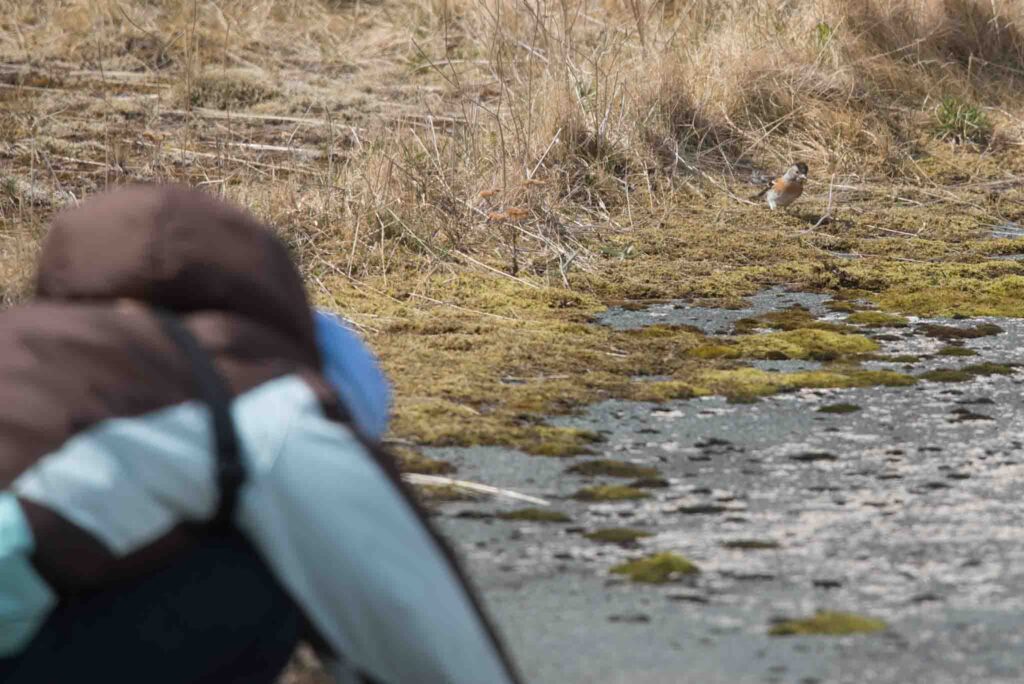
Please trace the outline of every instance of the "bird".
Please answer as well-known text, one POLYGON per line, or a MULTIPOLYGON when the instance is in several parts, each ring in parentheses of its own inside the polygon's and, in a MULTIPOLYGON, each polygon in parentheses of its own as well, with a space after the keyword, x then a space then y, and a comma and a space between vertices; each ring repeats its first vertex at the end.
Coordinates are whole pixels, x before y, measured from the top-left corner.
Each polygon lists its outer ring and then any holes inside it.
POLYGON ((773 180, 759 193, 750 199, 759 199, 765 197, 769 208, 773 210, 780 207, 785 209, 801 196, 808 173, 808 165, 803 162, 796 162, 787 169, 785 173, 773 180))

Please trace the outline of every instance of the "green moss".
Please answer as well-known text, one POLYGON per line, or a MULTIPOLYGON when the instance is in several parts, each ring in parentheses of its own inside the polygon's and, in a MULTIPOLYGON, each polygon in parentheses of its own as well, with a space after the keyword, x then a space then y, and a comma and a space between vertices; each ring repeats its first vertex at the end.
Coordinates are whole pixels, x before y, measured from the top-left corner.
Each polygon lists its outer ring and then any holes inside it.
POLYGON ((836 636, 872 633, 885 630, 888 626, 884 621, 877 619, 844 612, 820 611, 812 617, 780 621, 771 626, 768 633, 772 636, 811 635, 831 635, 836 636))
POLYGON ((863 409, 860 406, 849 403, 839 403, 822 406, 817 409, 817 412, 835 414, 845 414, 857 412, 863 409))
POLYGON ((936 369, 924 373, 919 376, 922 379, 934 382, 939 382, 952 383, 969 381, 975 376, 968 371, 960 369, 936 369))
POLYGON ((643 466, 627 462, 602 459, 583 461, 570 467, 565 472, 588 476, 604 476, 624 478, 638 478, 655 477, 659 475, 659 471, 655 467, 643 466))
POLYGON ((1021 265, 1013 262, 985 262, 968 264, 940 264, 927 266, 918 264, 888 265, 884 274, 888 287, 878 300, 887 308, 894 308, 927 316, 1019 316, 1023 306, 1019 299, 1024 287, 1021 265), (1019 302, 1012 302, 1015 296, 1019 302))
POLYGON ((825 303, 825 308, 831 311, 841 313, 852 313, 860 310, 853 302, 841 300, 833 300, 825 303))
POLYGON ((706 359, 723 358, 728 359, 749 358, 753 359, 798 360, 834 360, 848 355, 868 353, 878 349, 878 344, 863 335, 852 335, 817 329, 801 329, 783 332, 759 334, 732 338, 729 345, 715 344, 698 346, 689 353, 697 358, 706 359))
POLYGON ((689 399, 699 395, 699 390, 688 382, 669 380, 670 381, 647 382, 634 383, 624 397, 637 401, 642 401, 658 403, 675 400, 689 399))
POLYGON ((951 356, 960 357, 973 356, 977 355, 977 352, 967 347, 957 346, 945 346, 937 352, 938 355, 945 356, 951 356))
POLYGON ((720 344, 714 343, 701 345, 693 349, 689 352, 690 356, 700 359, 715 359, 738 358, 742 355, 734 345, 720 344))
POLYGON ((721 394, 737 400, 749 400, 783 391, 804 388, 845 388, 879 386, 906 386, 916 383, 915 377, 889 371, 875 371, 859 369, 777 373, 751 368, 709 370, 700 377, 700 383, 712 393, 721 394))
POLYGON ((870 352, 878 349, 878 344, 861 335, 849 335, 814 329, 803 329, 785 332, 751 336, 739 339, 737 346, 740 357, 759 359, 800 359, 832 360, 847 355, 870 352))
POLYGON ((683 576, 699 574, 699 568, 687 559, 676 554, 666 552, 614 566, 610 571, 615 574, 627 575, 633 582, 660 584, 680 580, 683 576))
POLYGON ((651 339, 658 338, 665 339, 669 338, 676 339, 683 333, 687 336, 704 334, 699 329, 693 326, 685 325, 675 325, 653 324, 638 329, 627 331, 631 337, 643 339, 646 338, 651 339))
POLYGON ((601 440, 600 436, 588 430, 550 426, 517 420, 501 415, 482 415, 471 407, 440 399, 425 399, 413 402, 401 402, 395 418, 395 431, 401 434, 414 436, 420 444, 438 446, 467 446, 486 444, 511 447, 534 455, 561 457, 591 453, 589 446, 601 440))
POLYGON ((415 450, 407 447, 394 447, 391 452, 396 456, 399 468, 402 472, 435 475, 443 475, 453 473, 456 469, 451 463, 443 460, 427 458, 415 450))
POLYGON ((558 523, 571 522, 571 518, 566 514, 562 512, 554 510, 541 508, 525 508, 509 511, 504 511, 497 514, 496 517, 503 520, 512 520, 521 521, 558 523))
POLYGON ((870 327, 905 327, 909 325, 909 321, 905 317, 874 311, 860 311, 851 314, 846 319, 848 323, 870 327))
POLYGON ((759 550, 776 549, 780 548, 780 544, 773 540, 747 539, 741 539, 722 542, 721 546, 728 549, 741 550, 759 550))
POLYGON ((463 501, 473 500, 475 498, 463 489, 450 485, 417 485, 414 489, 422 502, 429 503, 463 501))
POLYGON ((935 382, 964 382, 978 376, 999 375, 1010 375, 1016 371, 1017 366, 1013 364, 985 363, 969 365, 959 369, 938 369, 923 373, 920 378, 935 382))
POLYGON ((653 536, 651 532, 629 528, 604 528, 583 534, 586 538, 594 541, 607 543, 626 544, 634 542, 638 539, 653 536))
POLYGON ((976 325, 965 327, 948 326, 939 324, 925 324, 918 326, 917 331, 927 336, 940 339, 972 339, 1000 334, 1005 331, 999 326, 988 322, 976 325))
POLYGON ((895 363, 912 364, 920 361, 921 357, 917 355, 906 354, 898 355, 874 354, 866 354, 855 358, 860 361, 872 361, 888 363, 895 363))
POLYGON ((648 498, 649 494, 642 490, 633 487, 613 485, 602 485, 593 487, 583 488, 577 491, 574 497, 579 500, 586 501, 616 501, 648 498))
POLYGON ((1020 366, 1017 364, 1005 364, 986 362, 984 363, 968 365, 963 370, 979 376, 998 375, 1012 375, 1020 366))
POLYGON ((735 322, 733 328, 736 333, 741 334, 750 333, 763 328, 787 331, 802 329, 817 329, 835 332, 849 331, 850 327, 842 324, 819 321, 805 308, 797 306, 782 311, 770 312, 754 317, 741 319, 735 322))
POLYGON ((667 488, 671 485, 667 479, 659 477, 645 477, 633 481, 628 485, 631 487, 643 489, 667 488))

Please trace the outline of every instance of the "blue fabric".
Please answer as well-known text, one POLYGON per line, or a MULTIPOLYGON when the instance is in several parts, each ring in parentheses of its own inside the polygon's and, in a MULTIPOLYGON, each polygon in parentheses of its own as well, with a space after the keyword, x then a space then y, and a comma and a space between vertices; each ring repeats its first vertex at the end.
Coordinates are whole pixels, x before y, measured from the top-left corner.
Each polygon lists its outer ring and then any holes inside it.
POLYGON ((356 425, 366 435, 378 441, 387 431, 390 415, 390 386, 375 357, 358 336, 346 326, 340 317, 326 311, 315 311, 314 318, 317 340, 324 368, 324 375, 336 390, 356 425))
POLYGON ((34 545, 33 534, 13 493, 0 491, 0 657, 18 652, 32 639, 56 602, 55 594, 35 570, 29 561, 34 545))

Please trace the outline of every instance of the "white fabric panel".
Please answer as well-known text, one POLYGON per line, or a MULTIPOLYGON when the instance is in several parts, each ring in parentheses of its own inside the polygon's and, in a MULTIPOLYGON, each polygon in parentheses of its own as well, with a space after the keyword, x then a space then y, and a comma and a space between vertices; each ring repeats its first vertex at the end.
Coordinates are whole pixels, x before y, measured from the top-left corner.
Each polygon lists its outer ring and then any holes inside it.
POLYGON ((212 473, 209 420, 205 404, 189 402, 137 417, 111 419, 102 422, 68 440, 60 449, 46 456, 16 479, 11 488, 20 497, 50 508, 99 539, 116 555, 125 555, 162 536, 183 519, 202 519, 212 515, 217 499, 212 473))

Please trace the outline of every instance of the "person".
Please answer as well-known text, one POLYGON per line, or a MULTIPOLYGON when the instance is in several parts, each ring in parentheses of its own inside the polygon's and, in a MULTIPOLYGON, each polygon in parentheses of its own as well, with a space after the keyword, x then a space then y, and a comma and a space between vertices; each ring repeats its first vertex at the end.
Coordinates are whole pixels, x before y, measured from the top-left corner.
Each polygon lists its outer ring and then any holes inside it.
POLYGON ((448 546, 436 535, 379 443, 387 422, 388 386, 367 352, 338 319, 309 308, 300 277, 279 240, 252 216, 203 192, 176 186, 137 185, 98 195, 56 217, 42 247, 33 300, 0 313, 0 574, 0 680, 7 682, 274 682, 301 638, 313 643, 337 682, 517 683, 518 674, 448 546))

